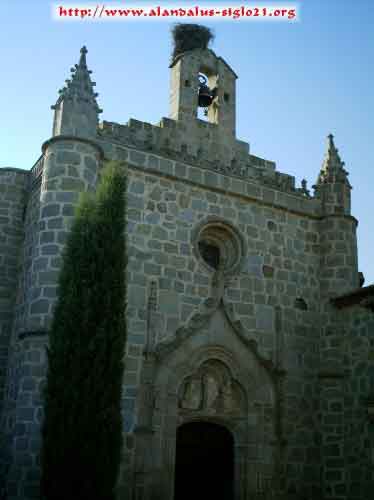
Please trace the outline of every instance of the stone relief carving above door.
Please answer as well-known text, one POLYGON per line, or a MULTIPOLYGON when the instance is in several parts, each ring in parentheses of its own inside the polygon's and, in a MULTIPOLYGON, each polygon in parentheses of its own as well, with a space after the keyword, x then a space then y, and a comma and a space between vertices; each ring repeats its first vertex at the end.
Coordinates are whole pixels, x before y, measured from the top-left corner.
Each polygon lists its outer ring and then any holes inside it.
POLYGON ((217 414, 228 413, 241 414, 245 409, 245 399, 243 391, 239 383, 235 381, 226 365, 220 361, 216 360, 208 360, 199 367, 196 372, 185 378, 180 388, 178 396, 178 404, 180 409, 194 411, 202 411, 209 414, 217 414))

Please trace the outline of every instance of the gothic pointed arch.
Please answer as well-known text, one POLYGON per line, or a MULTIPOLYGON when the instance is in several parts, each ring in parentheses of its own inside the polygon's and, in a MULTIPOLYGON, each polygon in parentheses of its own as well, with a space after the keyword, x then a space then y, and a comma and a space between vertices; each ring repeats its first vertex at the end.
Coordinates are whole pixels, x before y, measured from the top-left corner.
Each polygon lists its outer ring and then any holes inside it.
POLYGON ((250 336, 246 329, 240 320, 235 318, 233 304, 225 302, 219 293, 219 296, 207 298, 203 304, 202 310, 193 314, 187 324, 182 326, 177 329, 174 336, 161 342, 156 346, 155 353, 157 358, 160 362, 169 355, 181 345, 189 338, 196 334, 200 330, 207 327, 214 313, 221 307, 233 331, 240 340, 252 353, 260 364, 272 375, 277 370, 272 360, 267 358, 260 352, 257 340, 250 336))

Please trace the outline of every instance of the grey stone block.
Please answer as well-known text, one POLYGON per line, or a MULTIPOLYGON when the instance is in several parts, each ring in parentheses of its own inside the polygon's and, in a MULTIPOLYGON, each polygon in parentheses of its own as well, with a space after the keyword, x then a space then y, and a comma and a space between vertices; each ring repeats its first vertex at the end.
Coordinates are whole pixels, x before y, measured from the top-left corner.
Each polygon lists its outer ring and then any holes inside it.
POLYGON ((35 413, 35 409, 31 407, 31 408, 24 407, 21 407, 17 408, 17 416, 20 422, 33 422, 34 420, 35 413))
POLYGON ((179 178, 184 177, 186 176, 187 166, 180 163, 176 163, 175 166, 175 175, 179 178))
POLYGON ((61 191, 79 191, 83 192, 85 189, 85 185, 84 181, 77 179, 69 178, 65 178, 61 180, 61 184, 60 185, 61 191))
POLYGON ((127 205, 129 208, 144 209, 144 198, 130 193, 127 196, 127 205))
POLYGON ((145 287, 141 287, 136 285, 132 285, 129 287, 128 296, 128 301, 129 305, 135 306, 137 307, 141 307, 145 306, 146 302, 146 291, 145 287))
POLYGON ((75 214, 75 206, 71 204, 64 204, 62 211, 62 215, 65 216, 74 216, 75 214))
POLYGON ((152 225, 156 225, 160 223, 160 215, 158 212, 154 212, 145 216, 145 222, 152 225))
POLYGON ((65 171, 65 166, 61 166, 55 165, 51 164, 53 165, 50 165, 46 172, 46 178, 51 179, 57 177, 61 177, 65 175, 66 169, 65 171))
POLYGON ((274 311, 273 307, 261 304, 257 304, 255 309, 256 313, 256 327, 260 330, 273 331, 274 327, 274 311))
POLYGON ((161 275, 161 266, 159 265, 154 264, 150 263, 145 263, 144 266, 144 271, 146 275, 150 275, 159 276, 161 275))
POLYGON ((50 304, 50 301, 45 299, 41 299, 31 304, 31 314, 43 314, 48 313, 50 304))
POLYGON ((130 150, 130 159, 129 157, 130 162, 135 164, 138 165, 144 165, 146 160, 146 155, 137 151, 132 150, 131 152, 130 150))
POLYGON ((91 172, 96 173, 97 169, 98 169, 98 165, 97 161, 90 156, 85 156, 84 159, 84 166, 91 171, 91 172))
POLYGON ((148 159, 148 164, 149 168, 157 170, 159 169, 159 158, 151 155, 148 159))
POLYGON ((52 219, 50 219, 48 220, 47 225, 48 229, 62 229, 64 226, 64 218, 62 217, 56 217, 52 219))
POLYGON ((49 205, 43 208, 42 211, 42 217, 54 217, 60 214, 60 205, 56 204, 52 205, 49 205))
POLYGON ((207 172, 204 173, 204 181, 205 185, 212 187, 218 187, 218 177, 215 173, 207 171, 207 172))
POLYGON ((47 269, 48 263, 48 258, 46 257, 41 257, 34 260, 34 270, 37 271, 43 270, 47 269))
POLYGON ((58 245, 45 245, 41 248, 42 252, 42 255, 58 255, 60 251, 58 245))
POLYGON ((57 283, 58 277, 58 271, 43 271, 39 273, 39 284, 42 285, 54 285, 57 283))
POLYGON ((66 203, 73 203, 73 204, 77 203, 79 195, 79 193, 75 192, 57 192, 56 195, 56 200, 57 202, 66 203))
POLYGON ((55 233, 51 231, 45 231, 40 234, 40 244, 50 243, 54 242, 55 237, 55 233))
POLYGON ((61 151, 57 153, 56 158, 56 163, 62 163, 75 165, 79 165, 81 162, 81 156, 79 153, 68 151, 61 151))
POLYGON ((160 312, 168 314, 179 314, 179 295, 174 292, 176 291, 165 291, 161 290, 159 293, 159 308, 160 312))
POLYGON ((131 183, 130 188, 130 192, 136 194, 144 194, 145 186, 144 182, 139 181, 135 181, 131 183))
POLYGON ((201 183, 202 181, 202 172, 200 169, 192 167, 189 167, 188 172, 188 179, 192 181, 197 183, 201 183))
POLYGON ((154 227, 152 231, 153 238, 161 240, 167 240, 168 238, 168 231, 159 226, 155 227, 154 227))
POLYGON ((161 171, 169 175, 173 175, 174 173, 174 164, 172 161, 168 160, 161 159, 160 162, 160 171, 161 171))

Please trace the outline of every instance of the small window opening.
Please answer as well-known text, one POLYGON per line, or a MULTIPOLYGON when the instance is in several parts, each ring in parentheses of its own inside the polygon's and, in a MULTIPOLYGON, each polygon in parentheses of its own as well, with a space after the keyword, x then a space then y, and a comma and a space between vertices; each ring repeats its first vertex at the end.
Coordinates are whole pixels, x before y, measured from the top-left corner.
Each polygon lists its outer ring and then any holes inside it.
POLYGON ((308 306, 306 302, 303 298, 296 298, 295 301, 295 308, 302 310, 308 310, 308 306))
POLYGON ((190 87, 191 86, 190 82, 191 81, 187 79, 186 81, 185 79, 185 87, 190 87))
POLYGON ((228 101, 229 103, 230 97, 228 93, 224 93, 224 100, 227 104, 228 101))
MULTIPOLYGON (((197 118, 203 121, 207 122, 211 121, 208 118, 208 107, 203 108, 203 107, 198 106, 197 111, 197 118)), ((205 82, 205 84, 209 91, 209 79, 208 75, 202 72, 199 72, 198 75, 199 84, 198 91, 198 95, 200 95, 201 89, 201 84, 205 82)))
POLYGON ((201 255, 205 262, 213 268, 217 270, 220 262, 220 249, 215 245, 204 241, 200 241, 199 244, 199 250, 201 255))

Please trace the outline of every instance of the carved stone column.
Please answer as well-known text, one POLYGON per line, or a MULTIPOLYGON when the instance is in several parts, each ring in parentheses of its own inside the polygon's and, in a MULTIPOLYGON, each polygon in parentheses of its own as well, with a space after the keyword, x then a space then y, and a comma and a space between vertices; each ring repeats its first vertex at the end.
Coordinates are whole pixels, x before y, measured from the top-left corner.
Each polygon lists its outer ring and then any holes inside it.
POLYGON ((152 454, 154 432, 153 427, 153 422, 154 402, 155 398, 154 391, 154 381, 156 365, 156 360, 154 352, 155 340, 155 314, 157 307, 157 289, 156 282, 152 281, 150 285, 150 289, 148 303, 147 328, 147 335, 146 344, 144 352, 143 364, 137 404, 138 408, 137 425, 134 431, 136 442, 136 449, 134 469, 134 491, 133 500, 149 500, 151 497, 151 474, 154 467, 153 452, 152 454))

